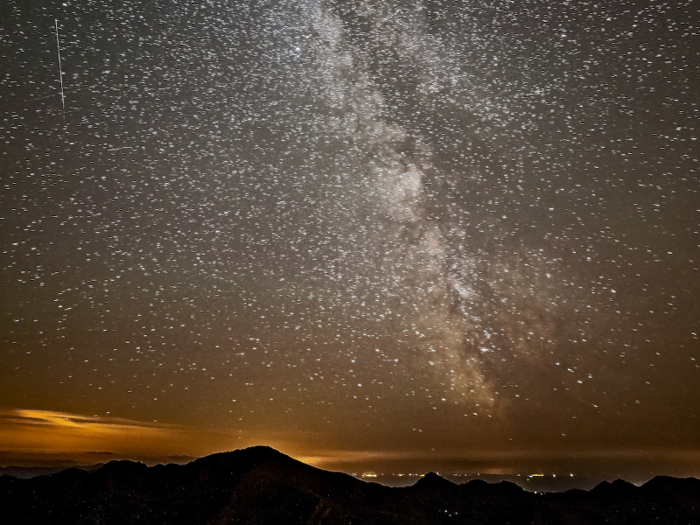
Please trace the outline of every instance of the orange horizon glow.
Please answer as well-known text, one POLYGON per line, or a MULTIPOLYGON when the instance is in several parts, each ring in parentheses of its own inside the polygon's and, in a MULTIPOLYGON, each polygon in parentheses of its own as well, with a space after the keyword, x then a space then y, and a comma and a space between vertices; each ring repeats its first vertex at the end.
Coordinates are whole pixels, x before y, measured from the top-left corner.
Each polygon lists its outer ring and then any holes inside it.
POLYGON ((0 412, 0 449, 7 454, 64 454, 109 453, 119 456, 155 456, 159 457, 175 455, 199 456, 217 452, 225 441, 232 441, 231 437, 221 433, 196 431, 185 426, 133 420, 114 417, 87 416, 79 414, 46 410, 14 409, 0 412))
POLYGON ((116 417, 90 416, 74 413, 32 409, 0 409, 0 461, 8 466, 53 462, 57 460, 78 464, 113 459, 133 459, 152 463, 179 462, 217 453, 263 444, 270 446, 300 461, 315 466, 326 462, 351 461, 360 457, 369 458, 371 453, 339 454, 337 450, 319 454, 299 449, 285 440, 283 434, 274 434, 253 436, 230 430, 203 430, 188 426, 155 422, 147 422, 116 417))
MULTIPOLYGON (((263 444, 270 446, 302 462, 322 469, 346 472, 370 471, 380 466, 420 466, 426 471, 440 469, 451 470, 443 466, 453 463, 455 467, 488 463, 491 471, 515 473, 518 464, 535 463, 545 459, 557 461, 567 458, 565 450, 557 453, 536 450, 503 452, 482 450, 473 450, 463 453, 442 453, 425 455, 415 451, 387 451, 347 450, 310 444, 304 450, 285 440, 283 434, 244 436, 232 431, 205 431, 181 425, 140 421, 115 417, 87 416, 75 413, 30 409, 0 410, 0 464, 7 466, 71 465, 100 463, 114 459, 127 459, 143 461, 149 464, 164 463, 183 463, 206 455, 263 444), (512 463, 511 467, 496 466, 496 463, 512 463)), ((579 459, 616 460, 634 460, 656 458, 700 466, 700 452, 693 450, 628 450, 580 450, 575 454, 579 459)))

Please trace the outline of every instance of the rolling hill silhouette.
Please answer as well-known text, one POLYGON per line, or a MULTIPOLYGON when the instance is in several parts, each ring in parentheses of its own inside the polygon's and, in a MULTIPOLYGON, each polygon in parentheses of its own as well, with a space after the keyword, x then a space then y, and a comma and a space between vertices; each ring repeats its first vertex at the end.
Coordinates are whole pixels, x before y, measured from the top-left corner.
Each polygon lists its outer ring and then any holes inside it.
POLYGON ((93 472, 72 468, 58 473, 28 479, 0 476, 0 522, 10 524, 175 524, 306 524, 310 525, 353 524, 576 524, 700 524, 700 481, 694 478, 680 479, 657 477, 640 487, 622 481, 604 482, 590 491, 572 490, 562 493, 537 494, 528 492, 510 482, 490 484, 478 479, 459 486, 431 472, 410 487, 389 487, 359 480, 347 474, 326 471, 306 465, 268 447, 253 447, 198 459, 186 465, 160 465, 152 467, 129 461, 112 461, 93 472))

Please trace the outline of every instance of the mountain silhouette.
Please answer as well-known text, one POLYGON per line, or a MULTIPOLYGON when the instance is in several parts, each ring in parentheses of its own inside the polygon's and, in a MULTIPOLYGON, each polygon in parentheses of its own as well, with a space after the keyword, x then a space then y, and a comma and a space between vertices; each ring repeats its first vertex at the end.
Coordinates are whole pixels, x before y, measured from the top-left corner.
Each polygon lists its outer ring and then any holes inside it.
POLYGON ((680 479, 657 477, 640 487, 621 481, 603 482, 590 491, 576 489, 561 493, 538 494, 529 492, 510 482, 490 484, 478 479, 458 486, 434 473, 427 474, 411 487, 389 487, 359 480, 347 474, 326 471, 304 464, 268 447, 259 446, 205 457, 184 465, 169 464, 151 467, 131 461, 112 461, 91 472, 73 468, 53 474, 27 479, 0 475, 0 522, 10 524, 145 524, 172 525, 285 524, 322 525, 425 524, 543 524, 581 525, 596 524, 700 524, 700 481, 694 478, 680 479))

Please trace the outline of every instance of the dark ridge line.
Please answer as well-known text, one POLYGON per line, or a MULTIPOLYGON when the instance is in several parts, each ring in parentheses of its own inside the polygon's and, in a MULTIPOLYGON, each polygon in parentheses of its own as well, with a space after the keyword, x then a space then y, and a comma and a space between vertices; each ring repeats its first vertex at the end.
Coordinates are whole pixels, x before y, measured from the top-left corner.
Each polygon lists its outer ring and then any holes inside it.
MULTIPOLYGON (((664 475, 657 475, 638 485, 620 478, 611 481, 603 480, 590 489, 572 488, 565 491, 536 491, 528 489, 508 480, 490 482, 481 478, 471 479, 461 483, 456 483, 441 476, 433 470, 423 474, 412 485, 398 486, 386 485, 378 481, 362 479, 347 473, 339 471, 326 470, 303 462, 283 453, 268 445, 257 445, 246 448, 219 452, 200 457, 196 457, 185 455, 172 455, 167 457, 172 459, 181 458, 191 460, 185 463, 157 463, 149 466, 145 461, 126 459, 112 459, 107 462, 88 465, 61 466, 57 467, 45 466, 30 467, 16 466, 0 466, 0 479, 4 476, 24 479, 2 472, 6 469, 37 470, 53 471, 28 478, 51 476, 72 470, 83 471, 91 474, 111 465, 132 465, 149 470, 165 467, 182 467, 192 465, 201 465, 211 462, 216 459, 230 458, 237 454, 269 454, 262 457, 276 457, 300 466, 324 473, 346 476, 350 479, 367 484, 371 484, 393 489, 402 489, 429 486, 460 487, 473 485, 502 486, 511 486, 526 493, 541 494, 564 494, 577 491, 587 493, 603 490, 612 487, 620 489, 625 488, 639 489, 653 483, 658 484, 665 480, 678 481, 700 481, 700 478, 692 477, 680 478, 664 475)), ((114 454, 108 451, 101 454, 114 454)))

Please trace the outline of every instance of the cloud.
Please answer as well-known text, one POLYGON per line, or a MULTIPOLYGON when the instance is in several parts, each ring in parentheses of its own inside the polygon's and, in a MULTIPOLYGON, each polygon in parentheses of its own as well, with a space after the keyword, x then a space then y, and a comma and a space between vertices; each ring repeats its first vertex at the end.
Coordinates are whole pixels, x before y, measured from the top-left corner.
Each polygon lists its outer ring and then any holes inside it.
POLYGON ((10 422, 18 424, 48 426, 71 427, 79 427, 85 425, 100 426, 106 429, 145 428, 172 428, 172 425, 154 424, 121 418, 111 417, 90 416, 61 412, 44 410, 22 409, 13 409, 15 410, 0 411, 0 424, 10 422))
POLYGON ((156 453, 180 454, 184 445, 188 444, 194 437, 186 427, 165 424, 151 423, 113 417, 102 417, 44 410, 14 409, 0 412, 0 449, 8 452, 23 453, 52 453, 90 452, 103 451, 118 454, 142 454, 156 453))

